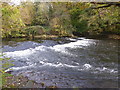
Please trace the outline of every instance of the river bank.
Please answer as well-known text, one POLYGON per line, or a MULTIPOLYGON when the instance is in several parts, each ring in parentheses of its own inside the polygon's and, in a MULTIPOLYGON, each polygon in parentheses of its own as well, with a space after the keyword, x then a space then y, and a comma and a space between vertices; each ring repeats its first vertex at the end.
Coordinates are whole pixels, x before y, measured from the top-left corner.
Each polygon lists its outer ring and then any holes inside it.
MULTIPOLYGON (((103 38, 107 39, 111 39, 120 40, 120 35, 114 34, 102 34, 100 35, 83 35, 77 36, 73 35, 69 36, 65 36, 51 35, 38 35, 34 36, 34 38, 24 36, 22 37, 15 37, 18 38, 25 38, 29 40, 41 39, 42 40, 49 40, 58 39, 66 37, 72 38, 85 37, 89 39, 103 39, 103 38)), ((3 38, 3 40, 6 39, 4 40, 9 39, 13 39, 11 38, 3 38)))
POLYGON ((87 38, 96 39, 102 39, 103 38, 116 40, 120 40, 120 35, 114 34, 106 34, 104 35, 90 35, 86 36, 87 38))
POLYGON ((36 81, 30 80, 28 78, 21 75, 16 76, 14 75, 6 77, 6 81, 7 79, 6 84, 5 84, 2 86, 3 90, 5 88, 57 88, 57 86, 46 86, 44 82, 38 83, 34 82, 36 81))

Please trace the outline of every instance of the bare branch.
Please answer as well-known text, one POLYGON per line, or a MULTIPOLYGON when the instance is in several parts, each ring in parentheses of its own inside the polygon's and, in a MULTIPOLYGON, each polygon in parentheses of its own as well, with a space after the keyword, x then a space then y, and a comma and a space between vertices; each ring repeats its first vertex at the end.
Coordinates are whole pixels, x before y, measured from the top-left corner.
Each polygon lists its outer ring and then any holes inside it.
POLYGON ((98 4, 107 4, 107 5, 96 7, 92 7, 92 9, 93 9, 106 8, 112 6, 112 5, 120 7, 120 2, 101 2, 103 3, 98 2, 100 3, 94 2, 91 3, 98 4))

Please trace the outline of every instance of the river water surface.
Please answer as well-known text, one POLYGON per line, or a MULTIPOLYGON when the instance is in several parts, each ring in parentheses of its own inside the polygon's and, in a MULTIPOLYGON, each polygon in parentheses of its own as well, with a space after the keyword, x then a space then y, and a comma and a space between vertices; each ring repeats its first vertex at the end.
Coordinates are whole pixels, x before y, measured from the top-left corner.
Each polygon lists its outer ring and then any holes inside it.
POLYGON ((64 41, 50 40, 45 40, 25 41, 27 40, 20 41, 19 39, 7 40, 3 40, 3 53, 4 51, 6 57, 10 57, 14 62, 13 61, 14 66, 10 67, 11 68, 6 70, 13 70, 12 74, 17 75, 21 75, 21 74, 27 77, 31 80, 33 80, 37 82, 38 83, 44 82, 46 86, 54 85, 58 87, 65 88, 79 87, 80 88, 103 88, 118 87, 118 46, 118 42, 117 40, 113 40, 103 39, 104 40, 90 39, 80 38, 74 39, 70 38, 66 38, 64 41), (65 40, 70 42, 64 42, 65 40))

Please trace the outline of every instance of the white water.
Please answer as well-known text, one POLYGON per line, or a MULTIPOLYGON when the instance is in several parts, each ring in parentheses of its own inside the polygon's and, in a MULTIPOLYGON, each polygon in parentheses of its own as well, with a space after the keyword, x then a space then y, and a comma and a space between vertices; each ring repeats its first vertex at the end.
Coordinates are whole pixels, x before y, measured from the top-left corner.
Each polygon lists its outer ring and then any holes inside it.
MULTIPOLYGON (((14 66, 13 66, 6 70, 6 72, 11 71, 13 72, 11 73, 17 75, 21 74, 28 77, 30 80, 34 80, 39 83, 44 82, 48 84, 52 83, 52 85, 57 82, 62 87, 68 87, 74 86, 74 85, 79 87, 81 84, 85 84, 82 86, 91 86, 90 84, 94 82, 95 85, 92 84, 93 87, 101 87, 100 85, 96 85, 100 83, 99 80, 103 82, 109 82, 111 85, 111 87, 118 86, 112 84, 117 83, 117 81, 118 75, 117 77, 118 71, 117 66, 115 62, 109 62, 109 61, 113 60, 117 60, 117 56, 115 48, 111 43, 97 40, 81 38, 75 39, 69 38, 67 39, 71 41, 70 43, 63 44, 59 44, 54 41, 47 41, 44 43, 38 43, 31 41, 20 42, 19 41, 18 46, 12 47, 8 46, 5 48, 10 49, 6 52, 4 52, 5 56, 10 58, 16 62, 12 63, 16 65, 14 66), (108 62, 102 62, 102 60, 107 60, 108 62), (45 78, 49 78, 46 81, 45 78), (69 82, 68 83, 68 84, 65 83, 69 82), (83 80, 80 79, 82 78, 83 80)), ((108 85, 103 83, 102 83, 104 85, 108 85)))
MULTIPOLYGON (((108 59, 108 61, 112 59, 113 56, 115 60, 116 58, 114 53, 111 53, 116 49, 111 49, 114 47, 109 46, 109 43, 104 43, 103 46, 99 46, 99 44, 96 45, 96 41, 100 43, 100 44, 102 43, 96 40, 90 39, 78 38, 81 40, 75 39, 70 39, 72 38, 68 39, 72 41, 72 42, 64 44, 60 44, 56 45, 56 43, 52 42, 52 45, 46 45, 29 41, 25 42, 20 42, 18 46, 17 47, 9 47, 11 48, 8 50, 12 52, 4 52, 4 53, 6 57, 9 57, 15 61, 15 66, 11 67, 10 68, 6 70, 6 72, 10 71, 14 71, 12 73, 18 75, 22 73, 23 75, 27 76, 32 80, 34 80, 40 83, 42 78, 44 82, 44 78, 50 78, 48 82, 54 82, 50 80, 58 80, 59 84, 61 79, 62 84, 61 85, 64 83, 62 81, 68 82, 69 79, 69 84, 72 85, 72 83, 76 83, 76 85, 83 83, 85 82, 83 80, 82 83, 80 79, 77 78, 84 78, 82 79, 89 78, 96 82, 97 78, 106 79, 112 79, 117 78, 118 70, 116 69, 116 65, 113 61, 113 63, 106 62, 102 63, 101 59, 108 59), (21 47, 25 47, 24 50, 21 50, 21 47), (67 80, 67 81, 66 80, 63 76, 68 77, 67 80), (108 53, 104 52, 105 51, 109 50, 108 53), (75 79, 70 79, 70 77, 72 77, 75 79), (14 51, 10 49, 14 48, 14 51), (54 78, 54 76, 57 76, 57 78, 54 78), (78 80, 79 82, 79 83, 77 82, 78 80)), ((89 80, 88 82, 85 86, 89 84, 90 84, 89 80)), ((49 44, 49 42, 44 42, 47 44, 49 44)))
POLYGON ((77 47, 82 48, 89 46, 90 44, 94 44, 94 40, 86 39, 84 40, 78 40, 78 41, 65 44, 60 45, 56 45, 52 47, 52 46, 49 47, 45 46, 41 45, 43 46, 34 47, 36 48, 31 48, 24 50, 17 51, 11 52, 5 52, 5 55, 8 57, 21 57, 28 56, 35 53, 35 52, 39 51, 43 51, 43 52, 48 50, 49 49, 53 50, 57 52, 60 52, 65 54, 72 55, 72 54, 67 51, 66 48, 79 48, 77 47))
MULTIPOLYGON (((101 68, 97 67, 93 67, 92 65, 88 64, 87 63, 81 66, 76 66, 67 64, 57 63, 59 64, 50 63, 42 61, 38 62, 42 64, 43 65, 38 67, 43 67, 47 66, 59 68, 62 67, 66 68, 64 67, 70 68, 77 69, 75 70, 82 71, 89 71, 87 70, 91 71, 95 71, 92 73, 97 73, 101 72, 105 73, 103 72, 112 73, 117 73, 119 72, 113 69, 110 69, 105 67, 101 68)), ((36 67, 36 62, 35 64, 31 64, 27 66, 17 67, 13 67, 6 70, 5 72, 12 71, 16 71, 21 70, 28 69, 36 67)))

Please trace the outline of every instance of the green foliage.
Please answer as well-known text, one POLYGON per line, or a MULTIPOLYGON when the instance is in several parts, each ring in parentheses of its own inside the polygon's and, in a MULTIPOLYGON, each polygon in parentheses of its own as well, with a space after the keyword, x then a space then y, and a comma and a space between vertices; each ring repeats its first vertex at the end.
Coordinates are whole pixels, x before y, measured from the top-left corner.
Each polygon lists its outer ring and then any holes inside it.
POLYGON ((32 21, 34 20, 35 11, 34 8, 35 8, 33 3, 31 2, 22 2, 22 3, 19 8, 20 8, 20 14, 21 18, 24 23, 24 24, 28 26, 28 25, 32 25, 32 21))
POLYGON ((31 36, 31 34, 33 39, 35 35, 43 34, 44 32, 44 28, 41 26, 29 26, 24 29, 24 32, 27 36, 31 36))
POLYGON ((10 60, 9 62, 10 58, 6 58, 3 54, 0 54, 0 61, 2 65, 2 67, 0 69, 0 86, 5 85, 7 80, 6 77, 11 76, 11 74, 5 72, 5 70, 9 68, 10 66, 14 66, 13 65, 11 62, 10 60))
POLYGON ((70 13, 71 13, 71 22, 76 31, 77 32, 81 32, 81 33, 86 31, 88 28, 88 24, 87 20, 83 17, 82 18, 82 14, 85 13, 79 9, 72 9, 70 13))
POLYGON ((117 34, 120 34, 120 12, 120 7, 117 6, 117 4, 109 5, 109 3, 102 4, 100 3, 90 3, 78 2, 74 3, 70 2, 63 2, 65 3, 59 2, 54 2, 48 3, 44 2, 40 3, 36 2, 37 3, 28 2, 24 3, 23 3, 19 6, 13 6, 6 3, 3 3, 1 8, 2 12, 2 27, 1 31, 3 32, 2 35, 2 37, 19 37, 24 36, 25 33, 28 36, 32 35, 33 37, 40 32, 43 32, 40 34, 45 34, 44 32, 52 34, 60 35, 61 36, 68 35, 72 35, 72 32, 78 32, 82 34, 82 33, 87 32, 90 34, 94 35, 100 34, 105 32, 109 32, 117 34), (37 30, 36 26, 41 26, 46 28, 44 29, 40 28, 42 29, 37 30), (108 7, 103 7, 106 5, 108 5, 108 7))
MULTIPOLYGON (((106 32, 119 33, 119 29, 120 29, 118 26, 119 18, 119 13, 118 13, 120 10, 119 11, 120 8, 118 7, 110 6, 112 7, 97 9, 99 10, 94 10, 95 14, 96 15, 91 15, 93 16, 89 17, 90 24, 89 27, 90 27, 92 31, 93 27, 95 31, 96 29, 96 32, 101 33, 102 32, 106 32)), ((93 11, 92 9, 91 11, 93 11)))
POLYGON ((119 28, 120 21, 119 23, 120 17, 119 18, 120 14, 120 7, 116 6, 113 6, 115 5, 109 7, 103 8, 105 7, 101 8, 95 9, 91 7, 95 7, 104 6, 104 3, 103 5, 86 3, 87 4, 83 3, 81 3, 79 4, 83 6, 82 7, 83 7, 85 8, 81 8, 81 6, 78 9, 78 6, 75 7, 70 10, 71 18, 71 22, 72 24, 75 28, 77 32, 86 32, 86 31, 90 33, 91 34, 101 34, 103 32, 107 32, 116 33, 116 34, 120 33, 120 26, 119 28))
POLYGON ((3 38, 4 37, 8 37, 12 36, 12 33, 10 32, 15 31, 19 31, 22 26, 23 28, 24 24, 22 20, 21 21, 19 9, 18 7, 14 7, 7 4, 8 3, 3 3, 1 9, 2 7, 2 31, 1 29, 2 33, 3 38))
POLYGON ((48 13, 48 7, 46 6, 49 6, 45 3, 41 3, 37 2, 34 4, 34 9, 35 13, 33 17, 34 17, 33 22, 32 20, 32 25, 40 25, 44 26, 48 25, 49 22, 47 21, 49 20, 48 13))
POLYGON ((60 3, 54 3, 50 4, 52 5, 52 9, 54 10, 50 10, 51 12, 51 14, 49 14, 53 17, 51 17, 49 23, 51 30, 52 28, 52 33, 54 33, 58 35, 63 36, 68 34, 71 35, 71 34, 74 29, 71 24, 71 21, 69 11, 67 7, 67 4, 66 3, 62 3, 58 2, 60 3))

